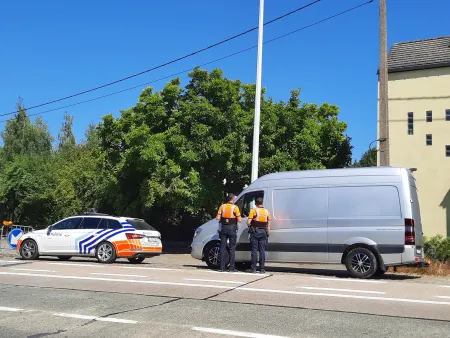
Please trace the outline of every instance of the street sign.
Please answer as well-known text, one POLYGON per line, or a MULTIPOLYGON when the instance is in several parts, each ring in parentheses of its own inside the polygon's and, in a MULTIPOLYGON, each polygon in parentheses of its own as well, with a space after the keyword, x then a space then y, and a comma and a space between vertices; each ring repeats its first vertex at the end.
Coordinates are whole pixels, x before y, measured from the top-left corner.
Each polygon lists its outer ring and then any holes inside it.
POLYGON ((18 241, 22 235, 25 233, 20 229, 16 229, 18 228, 11 230, 7 238, 7 241, 9 245, 12 249, 16 249, 18 241))

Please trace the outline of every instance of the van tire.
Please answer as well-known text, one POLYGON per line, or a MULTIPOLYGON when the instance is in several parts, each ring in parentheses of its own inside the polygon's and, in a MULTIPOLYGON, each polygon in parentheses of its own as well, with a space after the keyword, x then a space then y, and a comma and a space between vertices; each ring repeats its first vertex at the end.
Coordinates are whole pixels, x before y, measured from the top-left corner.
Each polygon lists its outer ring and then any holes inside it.
MULTIPOLYGON (((220 269, 220 242, 214 242, 207 245, 204 251, 204 259, 207 265, 210 269, 220 269)), ((228 265, 229 258, 228 251, 227 251, 225 255, 226 260, 228 265)))
POLYGON ((375 275, 378 270, 378 263, 376 258, 374 254, 368 248, 358 247, 351 250, 347 255, 345 260, 345 264, 348 272, 350 276, 356 278, 365 279, 370 278, 375 275))

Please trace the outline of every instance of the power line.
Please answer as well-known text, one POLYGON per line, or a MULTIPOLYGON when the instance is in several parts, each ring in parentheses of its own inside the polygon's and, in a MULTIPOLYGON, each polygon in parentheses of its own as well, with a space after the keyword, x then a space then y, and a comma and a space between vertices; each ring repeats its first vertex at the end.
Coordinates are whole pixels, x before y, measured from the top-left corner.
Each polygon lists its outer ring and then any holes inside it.
MULTIPOLYGON (((115 81, 86 90, 81 92, 57 99, 27 108, 29 110, 65 100, 71 98, 104 88, 112 85, 141 75, 169 65, 177 62, 208 50, 245 35, 249 33, 258 29, 258 26, 252 28, 228 38, 220 41, 208 46, 185 55, 167 62, 143 71, 120 79, 115 81)), ((263 26, 271 24, 275 22, 320 2, 322 0, 314 0, 306 5, 295 9, 269 21, 263 24, 265 25, 263 26)), ((18 111, 8 113, 0 114, 0 116, 4 116, 18 113, 18 111)))
MULTIPOLYGON (((40 115, 58 110, 60 110, 71 107, 94 101, 111 96, 115 95, 138 88, 146 85, 164 80, 182 74, 189 72, 193 70, 197 67, 201 67, 238 55, 256 48, 257 44, 253 46, 222 57, 199 65, 164 77, 160 78, 135 86, 122 90, 87 100, 64 106, 33 114, 30 114, 29 117, 40 115)), ((314 26, 324 22, 335 18, 369 4, 374 1, 372 0, 366 2, 343 11, 295 30, 274 38, 263 42, 266 44, 276 41, 314 26)), ((0 121, 2 123, 15 119, 14 117, 9 119, 0 121)))

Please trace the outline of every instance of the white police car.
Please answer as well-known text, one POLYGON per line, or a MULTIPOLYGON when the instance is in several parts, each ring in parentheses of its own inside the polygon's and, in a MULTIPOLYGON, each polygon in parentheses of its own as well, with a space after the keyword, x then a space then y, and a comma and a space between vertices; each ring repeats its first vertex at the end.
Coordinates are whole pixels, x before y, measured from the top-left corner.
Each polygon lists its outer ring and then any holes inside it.
POLYGON ((145 258, 160 255, 162 251, 161 234, 143 220, 134 218, 119 217, 96 213, 87 213, 82 215, 65 218, 43 230, 38 230, 24 234, 19 240, 17 246, 17 251, 24 260, 31 260, 36 259, 40 256, 56 256, 62 260, 67 260, 74 256, 96 257, 100 263, 112 263, 118 258, 126 258, 132 263, 141 263, 145 258))

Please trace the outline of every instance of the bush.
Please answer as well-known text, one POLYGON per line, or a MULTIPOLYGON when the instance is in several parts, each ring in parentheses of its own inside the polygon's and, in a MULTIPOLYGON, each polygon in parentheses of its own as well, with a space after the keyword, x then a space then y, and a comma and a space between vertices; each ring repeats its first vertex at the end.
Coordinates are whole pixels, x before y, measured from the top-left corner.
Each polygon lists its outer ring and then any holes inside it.
POLYGON ((424 252, 426 257, 432 260, 440 262, 450 262, 450 237, 445 237, 445 239, 442 235, 439 235, 429 238, 424 238, 425 241, 424 246, 424 252))

